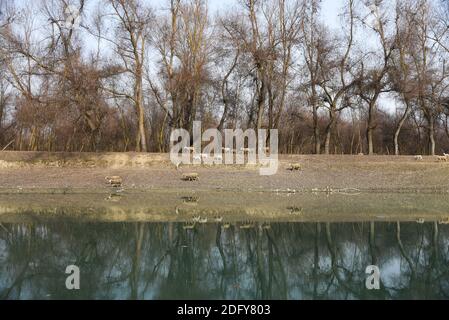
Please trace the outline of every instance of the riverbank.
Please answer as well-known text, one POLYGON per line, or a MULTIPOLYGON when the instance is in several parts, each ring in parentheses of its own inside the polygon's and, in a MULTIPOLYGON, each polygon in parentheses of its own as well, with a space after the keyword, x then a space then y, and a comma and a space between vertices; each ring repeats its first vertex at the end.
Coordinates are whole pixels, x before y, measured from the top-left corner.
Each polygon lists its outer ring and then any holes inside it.
POLYGON ((106 153, 97 154, 91 153, 0 152, 0 193, 25 193, 29 192, 52 193, 82 193, 87 191, 95 193, 107 193, 111 191, 105 180, 106 176, 119 176, 123 178, 123 188, 128 192, 139 192, 153 190, 241 191, 258 192, 353 192, 449 193, 449 163, 438 161, 436 157, 424 157, 422 161, 417 161, 411 156, 345 156, 281 155, 277 174, 270 176, 261 176, 257 166, 234 165, 230 166, 182 166, 178 169, 170 162, 168 154, 106 153), (182 175, 191 172, 199 173, 199 181, 182 181, 182 175), (291 163, 301 163, 303 169, 299 171, 287 170, 291 163))
POLYGON ((449 203, 444 196, 436 194, 391 194, 383 193, 341 194, 299 194, 279 193, 214 191, 202 192, 191 190, 154 190, 150 192, 127 192, 104 194, 98 193, 56 194, 29 193, 19 194, 0 194, 0 223, 37 222, 60 219, 87 222, 150 222, 217 223, 260 222, 364 222, 370 221, 387 222, 422 222, 436 221, 444 224, 449 223, 449 203))

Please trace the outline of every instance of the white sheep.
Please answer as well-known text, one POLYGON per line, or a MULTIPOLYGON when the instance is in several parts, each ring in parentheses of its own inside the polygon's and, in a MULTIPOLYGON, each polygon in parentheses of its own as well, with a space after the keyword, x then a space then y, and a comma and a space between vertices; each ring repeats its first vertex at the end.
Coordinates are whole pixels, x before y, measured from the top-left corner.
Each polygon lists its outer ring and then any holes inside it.
POLYGON ((245 153, 254 153, 254 149, 252 148, 242 148, 239 150, 245 153))
POLYGON ((184 146, 183 151, 188 152, 195 152, 195 148, 193 147, 185 147, 184 146))
POLYGON ((422 161, 423 160, 423 156, 421 155, 417 155, 413 158, 417 161, 422 161))

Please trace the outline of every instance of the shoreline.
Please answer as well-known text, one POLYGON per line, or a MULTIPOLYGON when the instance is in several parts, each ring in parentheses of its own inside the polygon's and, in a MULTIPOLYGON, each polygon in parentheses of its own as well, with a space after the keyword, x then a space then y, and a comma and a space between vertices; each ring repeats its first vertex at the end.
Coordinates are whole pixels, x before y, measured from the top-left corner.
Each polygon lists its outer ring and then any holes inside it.
POLYGON ((72 219, 76 221, 131 222, 179 222, 188 223, 198 216, 208 219, 207 223, 221 223, 245 221, 276 222, 360 222, 376 221, 383 222, 408 221, 436 221, 449 224, 449 203, 446 198, 439 195, 417 194, 360 194, 354 195, 332 194, 273 194, 211 191, 207 192, 172 190, 137 193, 103 194, 99 193, 79 194, 0 194, 0 222, 53 220, 58 219, 72 219))
POLYGON ((260 176, 256 166, 188 166, 178 170, 169 161, 168 154, 85 154, 10 152, 0 152, 0 222, 66 218, 82 221, 129 222, 137 221, 156 222, 191 222, 194 215, 208 217, 210 223, 218 215, 223 215, 227 221, 311 222, 326 221, 416 221, 420 219, 449 222, 449 203, 446 199, 449 192, 449 163, 436 161, 436 157, 424 157, 423 161, 416 161, 411 156, 312 156, 306 155, 280 156, 278 173, 273 176, 260 176), (120 176, 123 180, 122 188, 107 186, 106 176, 120 176), (200 177, 199 181, 182 181, 182 175, 187 172, 196 172, 200 177), (291 162, 302 164, 301 171, 288 171, 291 162))

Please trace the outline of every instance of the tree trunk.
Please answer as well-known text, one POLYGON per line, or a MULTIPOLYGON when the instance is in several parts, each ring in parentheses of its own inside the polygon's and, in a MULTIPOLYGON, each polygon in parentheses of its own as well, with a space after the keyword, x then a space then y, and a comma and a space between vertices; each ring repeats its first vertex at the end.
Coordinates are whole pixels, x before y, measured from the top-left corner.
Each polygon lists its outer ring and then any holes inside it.
POLYGON ((326 128, 326 132, 325 133, 326 135, 324 149, 324 154, 329 155, 330 153, 330 148, 331 136, 334 124, 335 119, 334 116, 334 107, 331 106, 331 110, 329 112, 329 117, 330 117, 328 125, 326 128))
POLYGON ((394 135, 394 141, 395 155, 398 156, 400 155, 398 138, 401 130, 408 116, 410 110, 409 105, 406 101, 406 109, 397 126, 394 135))
POLYGON ((369 156, 374 154, 373 137, 373 132, 375 128, 375 124, 374 123, 375 119, 374 118, 375 106, 375 102, 371 102, 369 106, 368 114, 367 133, 368 152, 369 156))
POLYGON ((318 109, 314 101, 313 110, 313 121, 314 141, 314 152, 315 154, 319 154, 321 153, 321 149, 320 132, 318 122, 318 109))
POLYGON ((329 155, 330 153, 330 145, 331 135, 331 131, 329 127, 326 131, 325 145, 324 148, 324 154, 329 155))
POLYGON ((146 134, 145 125, 145 118, 143 102, 142 83, 142 68, 139 64, 136 69, 136 73, 135 96, 135 101, 136 111, 138 119, 138 131, 136 135, 136 152, 147 152, 146 134))
POLYGON ((261 129, 263 124, 263 116, 265 103, 266 95, 266 86, 265 79, 262 79, 261 84, 261 86, 259 90, 257 102, 257 113, 258 111, 257 120, 257 129, 261 129))
POLYGON ((367 132, 367 137, 368 149, 368 153, 369 155, 373 155, 374 154, 373 145, 373 129, 369 126, 368 125, 367 132))
POLYGON ((435 148, 434 125, 434 119, 433 117, 429 117, 429 128, 428 132, 429 136, 429 151, 430 155, 434 156, 435 154, 435 148))

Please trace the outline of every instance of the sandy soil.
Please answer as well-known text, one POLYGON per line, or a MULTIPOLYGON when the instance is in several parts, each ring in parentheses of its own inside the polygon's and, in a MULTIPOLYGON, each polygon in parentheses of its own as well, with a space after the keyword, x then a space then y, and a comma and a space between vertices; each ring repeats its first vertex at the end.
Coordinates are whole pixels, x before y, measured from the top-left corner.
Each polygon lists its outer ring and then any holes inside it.
POLYGON ((393 192, 430 192, 449 193, 449 162, 438 162, 436 157, 424 157, 424 161, 416 161, 410 156, 395 157, 391 156, 307 156, 303 155, 281 156, 278 174, 271 176, 260 176, 258 168, 250 166, 183 166, 178 170, 170 162, 167 154, 145 154, 125 153, 93 154, 89 153, 79 154, 28 152, 0 152, 0 192, 29 191, 61 190, 65 192, 76 192, 83 189, 92 192, 110 192, 105 180, 106 176, 117 175, 123 177, 123 186, 126 191, 152 189, 258 191, 320 191, 350 189, 354 188, 358 191, 393 192), (199 174, 199 181, 189 182, 181 180, 183 173, 195 172, 199 174), (300 162, 303 167, 301 171, 288 171, 289 164, 300 162))

